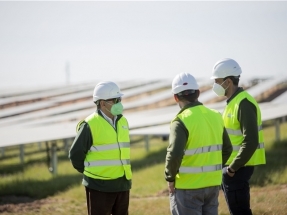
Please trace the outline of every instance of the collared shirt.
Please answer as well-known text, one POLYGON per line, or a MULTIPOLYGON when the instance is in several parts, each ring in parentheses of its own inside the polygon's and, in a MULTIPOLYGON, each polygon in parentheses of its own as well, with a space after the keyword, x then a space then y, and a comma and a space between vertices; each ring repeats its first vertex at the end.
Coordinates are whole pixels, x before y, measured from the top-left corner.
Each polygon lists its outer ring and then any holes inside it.
POLYGON ((115 115, 113 120, 103 113, 103 111, 99 110, 102 114, 105 119, 115 128, 115 123, 117 119, 117 115, 116 117, 115 115))

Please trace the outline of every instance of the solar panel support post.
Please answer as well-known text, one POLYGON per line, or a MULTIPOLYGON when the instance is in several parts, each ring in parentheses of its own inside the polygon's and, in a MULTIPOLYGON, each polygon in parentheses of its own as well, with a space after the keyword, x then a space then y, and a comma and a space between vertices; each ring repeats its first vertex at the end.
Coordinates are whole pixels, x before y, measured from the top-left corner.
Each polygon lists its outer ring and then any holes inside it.
POLYGON ((42 149, 42 142, 38 142, 38 147, 40 152, 42 149))
POLYGON ((5 147, 1 147, 0 149, 1 153, 1 157, 4 157, 5 155, 5 147))
POLYGON ((147 152, 149 152, 149 135, 145 135, 144 137, 145 143, 145 147, 147 152))
POLYGON ((278 118, 276 119, 275 120, 275 129, 276 141, 280 141, 280 119, 278 118))
POLYGON ((21 165, 24 165, 24 145, 23 144, 19 146, 20 154, 20 161, 21 165))
POLYGON ((64 150, 68 155, 69 151, 69 145, 70 139, 68 138, 64 139, 63 138, 64 146, 64 150))
POLYGON ((57 157, 57 146, 56 142, 53 142, 52 145, 51 152, 52 156, 51 154, 52 160, 51 159, 52 163, 52 172, 55 177, 57 174, 57 160, 58 162, 57 157))

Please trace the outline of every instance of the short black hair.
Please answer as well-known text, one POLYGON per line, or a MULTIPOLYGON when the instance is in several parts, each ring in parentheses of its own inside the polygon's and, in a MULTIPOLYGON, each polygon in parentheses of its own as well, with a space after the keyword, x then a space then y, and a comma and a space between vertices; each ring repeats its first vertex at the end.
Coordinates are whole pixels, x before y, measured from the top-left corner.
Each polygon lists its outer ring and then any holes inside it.
POLYGON ((100 108, 100 100, 96 100, 98 101, 94 101, 94 103, 96 104, 98 111, 100 108))
POLYGON ((239 81, 240 77, 240 75, 238 76, 228 76, 222 79, 224 80, 224 81, 229 78, 231 81, 232 79, 233 84, 236 86, 238 86, 239 81))
POLYGON ((184 101, 193 102, 197 101, 199 94, 199 90, 187 90, 183 91, 177 94, 176 95, 180 101, 184 101))

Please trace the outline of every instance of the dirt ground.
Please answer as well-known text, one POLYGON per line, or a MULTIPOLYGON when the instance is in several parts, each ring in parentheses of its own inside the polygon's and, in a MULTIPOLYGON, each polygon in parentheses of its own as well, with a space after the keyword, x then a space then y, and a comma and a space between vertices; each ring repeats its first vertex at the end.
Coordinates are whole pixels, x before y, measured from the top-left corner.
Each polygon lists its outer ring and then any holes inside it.
MULTIPOLYGON (((40 214, 43 212, 43 208, 45 208, 44 211, 49 211, 49 214, 62 214, 58 207, 59 205, 72 204, 63 198, 56 197, 50 197, 43 199, 35 199, 23 196, 0 196, 0 214, 15 214, 24 215, 28 213, 31 214, 40 214)), ((251 190, 252 200, 252 205, 256 212, 255 214, 268 214, 272 215, 277 214, 286 214, 287 204, 286 198, 287 190, 287 184, 283 184, 285 185, 272 186, 268 188, 256 188, 251 190)), ((157 193, 153 198, 158 198, 164 196, 168 196, 168 190, 164 190, 157 193)), ((223 194, 220 194, 220 201, 224 202, 223 194)), ((86 207, 84 201, 79 209, 86 207)), ((226 211, 227 211, 227 208, 222 208, 226 211)), ((73 214, 79 214, 78 212, 73 214)))
POLYGON ((57 201, 50 198, 49 198, 38 200, 27 197, 11 196, 6 196, 4 197, 0 197, 0 214, 5 212, 8 213, 21 214, 25 214, 25 212, 32 212, 30 211, 40 212, 40 210, 41 206, 45 205, 52 204, 57 201))

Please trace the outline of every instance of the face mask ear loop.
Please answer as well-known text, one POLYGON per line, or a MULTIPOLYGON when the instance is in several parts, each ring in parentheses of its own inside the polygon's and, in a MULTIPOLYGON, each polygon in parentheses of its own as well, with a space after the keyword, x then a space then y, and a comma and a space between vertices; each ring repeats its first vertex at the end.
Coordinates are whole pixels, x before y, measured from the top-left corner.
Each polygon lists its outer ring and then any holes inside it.
POLYGON ((220 85, 220 86, 224 87, 222 86, 227 79, 223 81, 220 85))
POLYGON ((225 88, 225 92, 229 87, 230 85, 229 85, 225 88))
MULTIPOLYGON (((111 111, 109 111, 106 107, 105 105, 106 112, 107 111, 112 114, 111 111)), ((105 101, 107 103, 111 105, 112 106, 110 103, 105 101)))
MULTIPOLYGON (((224 87, 225 92, 229 87, 231 85, 229 85, 225 88, 224 87)), ((222 87, 222 84, 228 79, 224 80, 224 81, 221 85, 222 87)))

